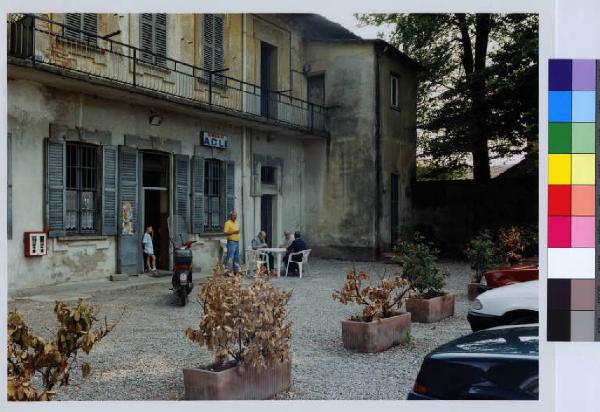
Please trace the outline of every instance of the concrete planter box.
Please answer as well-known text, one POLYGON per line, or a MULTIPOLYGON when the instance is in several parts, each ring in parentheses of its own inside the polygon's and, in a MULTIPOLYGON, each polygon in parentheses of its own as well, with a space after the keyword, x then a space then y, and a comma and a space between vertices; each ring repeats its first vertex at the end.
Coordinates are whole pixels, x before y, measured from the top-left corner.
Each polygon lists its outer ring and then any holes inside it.
POLYGON ((291 383, 291 361, 276 364, 258 373, 252 368, 246 368, 243 373, 239 373, 239 367, 234 367, 217 372, 196 368, 189 368, 183 369, 184 378, 185 400, 259 400, 270 399, 280 392, 287 390, 291 383))
POLYGON ((410 331, 411 317, 410 313, 405 312, 395 316, 379 320, 379 321, 364 322, 348 320, 342 321, 342 335, 344 348, 364 353, 381 352, 395 345, 403 343, 406 339, 410 331))
POLYGON ((455 300, 455 296, 451 294, 447 294, 429 299, 415 298, 406 298, 406 311, 411 313, 413 322, 428 323, 437 322, 441 320, 454 315, 455 300))
POLYGON ((478 283, 472 282, 468 284, 468 299, 469 301, 473 301, 478 295, 482 293, 481 290, 481 283, 478 283))

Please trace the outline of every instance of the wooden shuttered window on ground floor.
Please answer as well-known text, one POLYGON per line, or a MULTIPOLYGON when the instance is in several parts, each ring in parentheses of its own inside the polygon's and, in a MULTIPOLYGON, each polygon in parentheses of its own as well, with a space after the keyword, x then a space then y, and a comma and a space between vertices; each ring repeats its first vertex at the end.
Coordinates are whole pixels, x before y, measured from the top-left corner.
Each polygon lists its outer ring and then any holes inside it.
POLYGON ((69 234, 90 234, 117 235, 117 146, 100 146, 47 139, 45 147, 46 171, 45 192, 46 226, 50 237, 60 237, 69 234))

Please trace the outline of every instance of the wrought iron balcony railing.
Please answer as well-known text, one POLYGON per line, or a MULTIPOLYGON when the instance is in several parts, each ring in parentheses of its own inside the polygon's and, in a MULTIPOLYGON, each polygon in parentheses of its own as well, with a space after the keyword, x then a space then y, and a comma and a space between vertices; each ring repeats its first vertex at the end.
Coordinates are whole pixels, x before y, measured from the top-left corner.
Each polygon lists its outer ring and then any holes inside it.
POLYGON ((111 39, 35 15, 24 15, 16 21, 8 21, 8 56, 30 60, 35 67, 54 66, 69 72, 78 73, 120 84, 162 93, 194 103, 201 103, 210 108, 239 114, 251 118, 265 120, 310 132, 324 133, 326 125, 326 107, 277 91, 263 90, 260 86, 225 75, 225 71, 211 71, 111 39))

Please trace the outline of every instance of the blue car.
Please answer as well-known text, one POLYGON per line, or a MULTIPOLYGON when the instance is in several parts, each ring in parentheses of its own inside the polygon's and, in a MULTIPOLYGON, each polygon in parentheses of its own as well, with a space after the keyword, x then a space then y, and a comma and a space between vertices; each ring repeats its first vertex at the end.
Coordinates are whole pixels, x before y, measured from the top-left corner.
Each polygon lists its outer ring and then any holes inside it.
POLYGON ((442 345, 427 355, 423 362, 412 391, 406 399, 414 400, 538 400, 539 372, 539 344, 538 325, 527 325, 502 326, 473 333, 442 345))

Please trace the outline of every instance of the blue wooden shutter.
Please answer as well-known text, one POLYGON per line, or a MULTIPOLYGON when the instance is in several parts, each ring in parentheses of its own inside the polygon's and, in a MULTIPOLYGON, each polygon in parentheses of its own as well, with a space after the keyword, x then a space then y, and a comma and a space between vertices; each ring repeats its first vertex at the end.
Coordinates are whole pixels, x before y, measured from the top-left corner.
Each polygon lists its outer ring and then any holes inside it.
POLYGON ((234 165, 236 164, 232 161, 224 161, 225 187, 225 206, 223 212, 224 213, 223 222, 227 220, 229 213, 235 209, 235 170, 234 165))
POLYGON ((214 14, 204 14, 203 18, 202 35, 203 61, 203 68, 206 70, 214 70, 214 59, 213 61, 214 53, 214 14))
POLYGON ((119 170, 118 175, 118 209, 119 222, 117 230, 119 235, 118 250, 117 269, 119 273, 137 273, 139 264, 139 258, 141 251, 141 235, 138 231, 139 220, 138 193, 138 153, 137 149, 124 146, 120 146, 118 157, 119 170), (127 216, 128 220, 125 221, 124 210, 128 210, 131 214, 127 216))
POLYGON ((65 25, 63 35, 71 40, 80 41, 82 33, 80 31, 82 27, 82 13, 66 13, 64 23, 65 25))
POLYGON ((64 141, 46 140, 46 224, 48 231, 49 237, 59 237, 65 235, 65 200, 66 160, 65 145, 64 141))
POLYGON ((10 132, 7 137, 7 237, 9 240, 12 239, 12 137, 10 132))
POLYGON ((204 158, 197 156, 192 156, 192 198, 191 196, 192 203, 192 212, 191 221, 192 233, 198 234, 203 232, 204 226, 204 168, 205 170, 204 158))
MULTIPOLYGON (((83 13, 82 16, 82 27, 83 31, 88 32, 94 34, 98 34, 98 14, 92 13, 83 13)), ((85 34, 83 34, 82 39, 87 43, 92 45, 97 46, 97 37, 85 34)))
POLYGON ((139 41, 139 47, 141 50, 141 59, 152 64, 154 60, 153 57, 153 15, 150 13, 141 13, 139 23, 140 28, 139 41))
POLYGON ((156 53, 155 64, 163 66, 167 65, 166 64, 167 48, 167 14, 162 13, 160 14, 154 14, 154 52, 156 53))
POLYGON ((175 180, 174 201, 174 213, 176 217, 175 222, 176 227, 175 232, 178 242, 180 233, 186 240, 188 233, 190 212, 189 214, 189 166, 190 160, 188 155, 174 155, 174 176, 175 180))
POLYGON ((117 234, 117 150, 116 146, 103 146, 102 151, 102 209, 101 213, 102 229, 102 234, 106 236, 113 236, 117 234))

